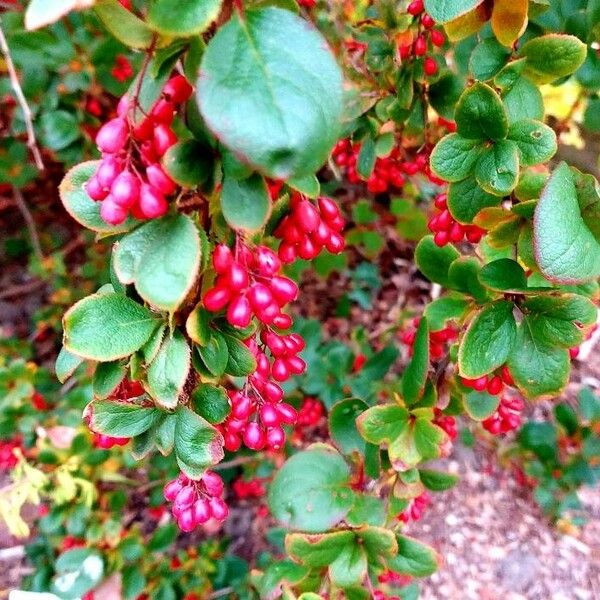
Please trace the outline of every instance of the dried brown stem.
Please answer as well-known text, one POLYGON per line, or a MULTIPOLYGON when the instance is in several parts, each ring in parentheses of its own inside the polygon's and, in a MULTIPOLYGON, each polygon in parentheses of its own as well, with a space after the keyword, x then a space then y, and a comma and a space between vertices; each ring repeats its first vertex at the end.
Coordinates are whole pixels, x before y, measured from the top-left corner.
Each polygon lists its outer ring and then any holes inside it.
POLYGON ((11 84, 18 102, 22 110, 25 122, 27 134, 27 144, 33 156, 36 165, 39 170, 44 170, 44 165, 40 151, 36 141, 32 118, 32 114, 26 99, 23 93, 16 70, 4 32, 1 26, 2 22, 0 18, 0 48, 4 56, 11 84))
POLYGON ((33 217, 27 205, 19 188, 13 185, 13 193, 15 202, 25 221, 30 237, 33 250, 36 256, 39 261, 43 260, 43 254, 39 237, 33 217))

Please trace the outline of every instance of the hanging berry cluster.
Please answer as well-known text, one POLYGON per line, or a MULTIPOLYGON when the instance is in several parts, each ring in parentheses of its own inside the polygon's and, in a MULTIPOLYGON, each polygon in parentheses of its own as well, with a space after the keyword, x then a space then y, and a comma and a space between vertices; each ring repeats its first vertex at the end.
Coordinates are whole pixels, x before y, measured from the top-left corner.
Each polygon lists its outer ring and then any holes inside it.
POLYGON ((411 500, 409 506, 404 511, 397 515, 397 519, 402 522, 407 523, 411 520, 416 521, 420 520, 426 509, 431 503, 431 497, 428 492, 424 492, 411 500))
POLYGON ((171 127, 177 106, 186 101, 192 93, 192 88, 183 75, 176 75, 164 85, 161 96, 146 116, 137 124, 134 120, 135 116, 141 109, 136 99, 123 96, 119 103, 116 116, 101 127, 96 137, 97 146, 102 153, 102 159, 95 174, 91 177, 86 186, 87 193, 94 201, 101 201, 100 215, 108 224, 117 225, 123 222, 129 214, 138 219, 152 219, 164 215, 168 209, 167 198, 176 192, 177 186, 162 168, 160 161, 168 149, 177 142, 177 136, 171 127))
POLYGON ((521 397, 509 397, 503 396, 497 409, 489 418, 485 419, 482 423, 483 428, 492 434, 497 435, 510 432, 519 428, 522 422, 522 414, 525 404, 521 397))
POLYGON ((9 470, 15 467, 18 461, 18 455, 15 450, 22 453, 23 449, 22 440, 20 436, 16 436, 5 440, 0 440, 0 471, 9 470))
POLYGON ((229 511, 227 505, 223 499, 224 485, 220 476, 213 471, 207 470, 199 480, 191 480, 182 473, 175 479, 166 484, 164 491, 164 496, 167 501, 173 502, 172 513, 180 529, 185 532, 189 532, 213 518, 217 521, 222 521, 226 519, 229 511))
POLYGON ((440 193, 434 197, 434 205, 438 212, 429 220, 428 225, 429 230, 434 234, 434 240, 435 244, 441 247, 451 242, 456 243, 460 242, 464 239, 472 243, 478 243, 486 232, 485 230, 475 225, 463 225, 454 220, 449 211, 447 205, 447 193, 440 193))
POLYGON ((407 12, 418 20, 418 34, 412 43, 406 44, 402 44, 399 49, 400 57, 405 60, 415 57, 423 59, 423 71, 426 76, 431 77, 437 75, 439 68, 438 60, 444 60, 442 53, 438 59, 433 54, 436 50, 444 46, 446 39, 444 34, 441 29, 435 28, 436 23, 432 17, 424 11, 424 4, 422 0, 415 0, 408 5, 407 12))
MULTIPOLYGON (((367 188, 370 193, 377 194, 401 190, 407 182, 408 178, 414 177, 420 174, 426 177, 433 183, 442 186, 445 182, 436 177, 431 171, 429 165, 430 148, 425 148, 418 151, 413 157, 409 157, 404 149, 398 145, 393 148, 388 156, 376 158, 372 173, 366 180, 367 188)), ((363 180, 357 170, 357 164, 362 144, 358 142, 353 142, 349 139, 342 139, 333 147, 332 158, 350 184, 360 184, 363 180)))
POLYGON ((512 386, 514 383, 511 373, 506 365, 503 365, 498 374, 485 375, 476 379, 469 379, 461 377, 461 381, 464 386, 468 387, 480 392, 485 391, 491 395, 497 395, 503 392, 505 385, 512 386))
POLYGON ((335 202, 328 197, 319 197, 318 202, 318 208, 307 199, 296 193, 290 199, 290 214, 286 215, 273 234, 282 241, 278 251, 279 257, 283 263, 288 264, 293 262, 298 258, 309 260, 316 258, 324 247, 333 254, 339 254, 344 250, 345 242, 341 233, 345 224, 344 220, 335 202))

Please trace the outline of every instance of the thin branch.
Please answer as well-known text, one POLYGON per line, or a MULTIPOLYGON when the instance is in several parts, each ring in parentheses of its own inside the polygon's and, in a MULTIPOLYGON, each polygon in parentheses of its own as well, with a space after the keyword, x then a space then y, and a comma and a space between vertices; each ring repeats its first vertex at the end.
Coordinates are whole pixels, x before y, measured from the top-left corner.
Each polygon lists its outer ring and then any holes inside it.
POLYGON ((210 594, 206 597, 210 600, 225 596, 233 592, 235 588, 231 587, 228 587, 215 591, 210 594))
POLYGON ((19 188, 13 185, 13 192, 16 204, 26 223, 30 236, 33 249, 36 256, 39 261, 43 260, 43 254, 38 234, 33 216, 29 210, 21 192, 19 188))
POLYGON ((18 285, 13 286, 0 292, 0 300, 5 300, 5 299, 28 294, 42 288, 47 284, 42 280, 36 279, 32 281, 24 284, 18 285))
POLYGON ((35 164, 40 171, 44 170, 44 165, 40 151, 37 145, 33 126, 31 110, 23 93, 15 67, 2 26, 2 21, 0 18, 0 48, 4 56, 11 83, 19 104, 22 110, 24 116, 28 140, 27 144, 34 158, 35 164))

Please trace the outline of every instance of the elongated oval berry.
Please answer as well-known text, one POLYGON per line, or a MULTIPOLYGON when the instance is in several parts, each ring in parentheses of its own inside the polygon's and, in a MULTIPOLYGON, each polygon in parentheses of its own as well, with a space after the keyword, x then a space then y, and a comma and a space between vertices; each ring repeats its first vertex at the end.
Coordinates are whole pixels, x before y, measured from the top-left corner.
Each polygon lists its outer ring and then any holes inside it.
POLYGON ((163 194, 168 196, 174 193, 177 189, 177 184, 167 175, 159 164, 149 164, 146 169, 146 175, 149 183, 157 189, 163 194))
POLYGON ((262 283, 254 283, 249 289, 247 294, 254 311, 261 311, 273 303, 273 295, 270 289, 262 283))
POLYGON ((226 316, 228 322, 235 327, 242 328, 247 327, 250 323, 252 315, 252 310, 249 301, 246 296, 238 296, 233 299, 228 308, 226 316))
POLYGON ((317 256, 319 250, 312 241, 310 237, 304 237, 300 242, 297 248, 298 256, 305 260, 311 260, 317 256))
POLYGON ((152 139, 154 130, 154 125, 153 121, 149 118, 144 118, 137 124, 133 126, 132 133, 134 139, 140 142, 148 142, 152 139))
POLYGON ((180 529, 184 532, 190 532, 194 529, 195 525, 195 521, 192 508, 182 511, 177 520, 178 525, 180 529))
POLYGON ((236 419, 244 420, 248 418, 252 413, 254 409, 253 403, 247 395, 240 394, 234 402, 232 399, 232 404, 231 415, 236 419))
POLYGON ((286 338, 294 344, 294 351, 297 353, 302 351, 305 347, 305 343, 304 338, 300 334, 296 333, 291 333, 286 338))
POLYGON ((182 488, 181 482, 176 479, 169 482, 165 485, 163 492, 165 499, 170 502, 174 501, 177 495, 182 488))
POLYGON ((345 246, 345 239, 340 233, 336 232, 332 232, 329 239, 326 244, 326 247, 329 252, 333 254, 339 254, 344 250, 345 246))
POLYGON ((263 394, 268 401, 273 403, 277 403, 281 401, 284 395, 282 388, 278 385, 271 381, 267 381, 265 384, 263 394))
POLYGON ((286 363, 288 368, 290 372, 296 375, 302 374, 306 369, 306 364, 304 360, 298 356, 291 356, 286 359, 286 363))
POLYGON ((225 520, 227 518, 229 511, 227 504, 219 497, 212 497, 209 501, 210 511, 212 515, 216 520, 221 521, 225 520))
POLYGON ((231 452, 235 452, 240 449, 242 442, 239 436, 235 433, 230 431, 226 431, 223 435, 224 441, 224 447, 227 451, 231 452))
POLYGON ((247 269, 237 262, 233 262, 230 267, 228 272, 226 275, 227 285, 233 290, 239 291, 246 289, 249 283, 249 279, 247 269))
POLYGON ((321 222, 315 232, 312 233, 311 236, 315 244, 321 247, 326 244, 329 239, 331 234, 331 230, 323 220, 321 222))
POLYGON ((275 409, 276 409, 280 417, 281 422, 287 425, 291 425, 295 423, 297 419, 297 411, 290 405, 286 403, 280 403, 275 405, 275 409))
POLYGON ((153 137, 154 143, 154 147, 158 156, 163 156, 167 150, 177 142, 177 136, 167 125, 159 124, 155 127, 153 137))
POLYGON ((340 215, 339 209, 335 201, 330 198, 326 197, 320 197, 318 200, 318 204, 321 215, 326 221, 330 221, 336 218, 340 215))
POLYGON ((101 185, 97 177, 94 175, 89 179, 85 185, 86 192, 91 199, 95 201, 102 201, 108 196, 109 192, 106 188, 101 185))
POLYGON ((224 487, 223 480, 215 471, 207 470, 202 477, 202 481, 209 495, 219 496, 223 493, 224 487))
POLYGON ((274 302, 261 309, 256 311, 256 315, 258 319, 262 322, 266 324, 271 324, 273 320, 279 313, 280 307, 274 302))
POLYGON ((423 35, 419 35, 416 40, 414 46, 414 52, 416 56, 422 56, 426 53, 427 49, 427 43, 426 39, 423 35))
POLYGON ((184 76, 179 74, 171 78, 165 85, 163 89, 163 94, 167 99, 176 104, 181 103, 189 99, 193 91, 193 88, 184 76))
POLYGON ((112 225, 118 225, 126 220, 127 216, 127 210, 114 202, 109 195, 100 205, 100 215, 105 222, 112 225))
POLYGON ((287 364, 285 360, 280 358, 276 358, 272 366, 272 375, 275 380, 281 382, 286 381, 290 375, 290 371, 287 364))
POLYGON ((233 418, 235 419, 231 419, 227 422, 227 426, 229 430, 235 433, 239 433, 243 431, 247 424, 246 420, 242 420, 233 418))
POLYGON ((140 189, 139 208, 142 214, 149 219, 161 217, 168 211, 168 203, 162 194, 154 187, 148 184, 142 184, 140 189))
POLYGON ((207 500, 203 498, 199 498, 199 499, 195 501, 192 507, 193 518, 196 525, 200 525, 206 523, 210 519, 211 515, 209 504, 207 500))
POLYGON ((273 320, 273 325, 280 329, 289 329, 292 325, 292 318, 288 315, 284 313, 279 313, 273 320))
POLYGON ((289 278, 282 276, 274 276, 269 283, 270 288, 276 301, 281 305, 284 305, 295 300, 298 294, 298 287, 296 283, 289 278))
POLYGON ((190 506, 193 502, 196 496, 194 488, 191 486, 184 487, 178 492, 174 502, 174 504, 184 507, 190 506))
POLYGON ((129 107, 129 99, 128 97, 125 93, 120 99, 117 105, 117 115, 120 117, 125 117, 128 111, 129 107))
POLYGON ((275 408, 272 404, 266 403, 261 406, 259 413, 261 423, 266 427, 272 427, 278 425, 280 420, 279 415, 275 408))
POLYGON ((316 230, 320 222, 320 218, 319 213, 313 204, 307 200, 302 200, 295 209, 294 214, 294 218, 296 223, 301 229, 307 233, 310 233, 316 230))
POLYGON ((124 146, 126 142, 128 134, 128 127, 125 118, 115 118, 105 123, 100 129, 96 137, 96 143, 100 151, 113 154, 121 150, 124 146))
POLYGON ((266 443, 267 447, 273 450, 278 450, 284 446, 285 440, 285 432, 280 426, 276 426, 268 429, 266 436, 266 443))
POLYGON ((287 350, 284 339, 280 336, 272 332, 268 332, 265 337, 266 339, 266 343, 274 357, 283 356, 287 354, 287 350))
POLYGON ((203 300, 203 304, 206 309, 211 312, 217 312, 226 307, 231 298, 232 292, 228 287, 222 286, 215 286, 206 292, 203 300))
POLYGON ((233 255, 230 248, 224 244, 218 244, 215 248, 212 255, 212 263, 215 270, 218 274, 227 274, 233 263, 233 255))
POLYGON ((260 274, 269 277, 274 275, 281 269, 281 262, 277 255, 271 249, 264 246, 259 246, 256 250, 255 261, 260 274))
POLYGON ((297 253, 295 245, 286 241, 285 241, 280 244, 278 251, 278 255, 281 261, 285 264, 289 264, 295 261, 297 257, 297 253))
POLYGON ((118 160, 111 156, 105 156, 99 166, 95 176, 101 186, 108 189, 122 170, 122 166, 118 160))
POLYGON ((158 101, 154 106, 151 111, 151 115, 155 123, 159 123, 169 125, 172 123, 174 116, 174 107, 172 103, 167 100, 163 98, 158 101))
POLYGON ((243 433, 243 440, 245 445, 249 448, 253 450, 258 450, 262 449, 265 443, 265 439, 264 432, 257 423, 251 421, 246 427, 243 433))
POLYGON ((111 196, 114 202, 125 208, 129 208, 138 201, 140 192, 140 182, 138 177, 129 171, 124 171, 118 175, 111 186, 111 196))

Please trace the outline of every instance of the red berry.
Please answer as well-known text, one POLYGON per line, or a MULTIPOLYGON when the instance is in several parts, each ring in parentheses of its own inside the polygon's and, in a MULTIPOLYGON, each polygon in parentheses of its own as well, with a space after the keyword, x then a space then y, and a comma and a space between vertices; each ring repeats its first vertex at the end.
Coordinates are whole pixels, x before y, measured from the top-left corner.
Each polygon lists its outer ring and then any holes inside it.
POLYGON ((144 217, 149 219, 161 217, 168 211, 168 203, 158 189, 148 184, 141 184, 140 195, 139 208, 144 217))
POLYGON ((154 147, 158 156, 163 156, 167 150, 177 142, 177 137, 173 131, 166 125, 161 123, 155 127, 153 137, 154 143, 154 147))
POLYGON ((166 83, 163 89, 163 95, 170 101, 176 104, 178 104, 188 100, 193 91, 193 87, 188 82, 186 78, 182 75, 176 75, 166 83))
POLYGON ((427 48, 427 43, 426 39, 423 35, 419 35, 416 40, 414 44, 414 52, 416 56, 422 56, 426 54, 427 48))
POLYGON ((126 142, 128 133, 128 128, 126 120, 122 118, 115 118, 104 124, 100 129, 96 137, 96 143, 101 151, 113 154, 121 150, 124 146, 126 142))
POLYGON ((436 30, 432 30, 430 35, 431 37, 432 44, 437 47, 440 47, 444 45, 445 41, 445 37, 442 31, 441 31, 437 29, 436 30))
POLYGON ((226 307, 231 298, 231 291, 228 287, 222 286, 215 286, 206 292, 203 301, 204 307, 211 312, 217 312, 226 307))
POLYGON ((421 19, 421 20, 422 25, 427 29, 431 29, 434 25, 435 27, 435 22, 433 18, 428 14, 424 14, 421 19))
POLYGON ((422 13, 424 9, 424 5, 423 0, 414 0, 408 5, 407 10, 408 13, 414 16, 416 16, 422 13))
POLYGON ((94 174, 88 181, 85 185, 85 189, 88 195, 92 200, 97 201, 102 201, 107 197, 109 193, 108 189, 104 188, 100 183, 94 174))
POLYGON ((146 175, 149 183, 165 195, 172 195, 177 189, 177 184, 167 175, 162 167, 158 164, 149 164, 146 169, 146 175))
POLYGON ((487 389, 488 393, 492 395, 496 395, 500 393, 503 388, 503 384, 502 379, 498 376, 493 376, 489 381, 487 385, 487 389))
POLYGON ((486 375, 483 376, 474 380, 472 380, 472 386, 475 390, 480 391, 482 391, 486 389, 488 381, 488 379, 486 375))
POLYGON ((233 299, 228 308, 226 317, 229 323, 234 326, 240 328, 245 328, 250 324, 252 313, 250 303, 246 296, 238 296, 233 299))
POLYGON ((111 196, 114 202, 126 209, 130 208, 134 204, 138 202, 140 191, 140 183, 139 178, 129 171, 124 171, 118 175, 111 186, 111 196))
POLYGON ((435 75, 436 74, 438 70, 438 66, 436 61, 431 57, 426 57, 424 63, 424 71, 426 75, 431 76, 435 75))

